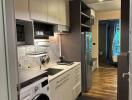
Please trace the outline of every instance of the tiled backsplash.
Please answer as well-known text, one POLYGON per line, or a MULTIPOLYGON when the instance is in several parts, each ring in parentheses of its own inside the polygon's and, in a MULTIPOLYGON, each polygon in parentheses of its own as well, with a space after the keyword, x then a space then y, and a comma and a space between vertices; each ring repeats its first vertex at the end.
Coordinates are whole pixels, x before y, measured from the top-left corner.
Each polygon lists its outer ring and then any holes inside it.
POLYGON ((31 53, 36 51, 39 52, 48 52, 49 58, 50 56, 50 60, 49 64, 53 63, 57 61, 58 61, 60 52, 59 49, 59 36, 57 35, 53 36, 55 37, 50 37, 49 42, 50 42, 48 47, 36 46, 32 45, 18 46, 18 61, 22 68, 35 67, 40 66, 41 62, 40 64, 40 59, 39 57, 37 58, 30 57, 26 54, 31 53))

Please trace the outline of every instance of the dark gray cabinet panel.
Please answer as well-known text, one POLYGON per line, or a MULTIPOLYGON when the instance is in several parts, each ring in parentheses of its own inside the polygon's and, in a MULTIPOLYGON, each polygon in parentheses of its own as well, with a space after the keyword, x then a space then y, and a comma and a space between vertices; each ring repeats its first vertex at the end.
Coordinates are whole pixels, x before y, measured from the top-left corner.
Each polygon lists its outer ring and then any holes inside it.
POLYGON ((62 37, 62 55, 64 56, 69 60, 77 61, 81 61, 81 31, 80 22, 81 24, 80 19, 80 0, 76 0, 76 3, 75 1, 71 1, 70 4, 70 31, 71 33, 67 35, 61 35, 62 37))

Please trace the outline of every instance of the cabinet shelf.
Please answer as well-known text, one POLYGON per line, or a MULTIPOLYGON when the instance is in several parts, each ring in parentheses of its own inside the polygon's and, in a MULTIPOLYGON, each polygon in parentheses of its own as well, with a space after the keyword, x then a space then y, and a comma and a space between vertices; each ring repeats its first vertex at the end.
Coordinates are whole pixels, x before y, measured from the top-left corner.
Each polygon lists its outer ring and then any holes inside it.
POLYGON ((83 24, 81 24, 81 32, 83 32, 87 31, 87 32, 91 30, 91 27, 87 25, 83 24))
POLYGON ((90 8, 82 1, 81 2, 81 10, 84 10, 82 11, 87 10, 90 8))
POLYGON ((85 14, 90 16, 91 12, 90 8, 82 1, 81 2, 81 12, 83 12, 85 14))
POLYGON ((85 24, 81 24, 81 27, 90 28, 91 28, 91 27, 85 24))
POLYGON ((91 26, 91 20, 90 16, 87 15, 83 13, 81 13, 81 23, 87 25, 87 26, 91 26))
POLYGON ((81 12, 81 16, 84 17, 88 18, 89 19, 92 17, 88 15, 83 12, 81 12))
POLYGON ((87 31, 91 31, 91 18, 92 20, 91 14, 91 10, 84 1, 81 1, 80 4, 81 6, 81 10, 80 8, 81 11, 80 10, 81 19, 81 31, 83 32, 87 31))

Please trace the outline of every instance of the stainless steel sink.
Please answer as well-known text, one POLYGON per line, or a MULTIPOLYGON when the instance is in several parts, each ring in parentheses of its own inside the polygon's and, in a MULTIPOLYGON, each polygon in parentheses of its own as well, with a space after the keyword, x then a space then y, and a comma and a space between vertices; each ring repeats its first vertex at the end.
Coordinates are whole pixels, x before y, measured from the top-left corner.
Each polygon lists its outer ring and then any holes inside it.
POLYGON ((48 72, 48 75, 52 75, 51 76, 56 74, 63 70, 64 69, 59 69, 51 68, 47 68, 49 69, 44 70, 48 72))

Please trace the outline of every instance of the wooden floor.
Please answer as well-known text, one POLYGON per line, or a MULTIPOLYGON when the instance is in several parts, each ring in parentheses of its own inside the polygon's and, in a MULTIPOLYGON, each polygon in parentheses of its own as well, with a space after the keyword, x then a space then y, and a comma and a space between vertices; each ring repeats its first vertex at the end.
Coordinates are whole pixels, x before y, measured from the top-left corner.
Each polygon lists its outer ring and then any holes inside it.
POLYGON ((93 82, 92 82, 93 84, 91 89, 88 93, 82 94, 84 95, 77 100, 117 100, 117 69, 115 68, 101 68, 97 70, 93 73, 93 82))

